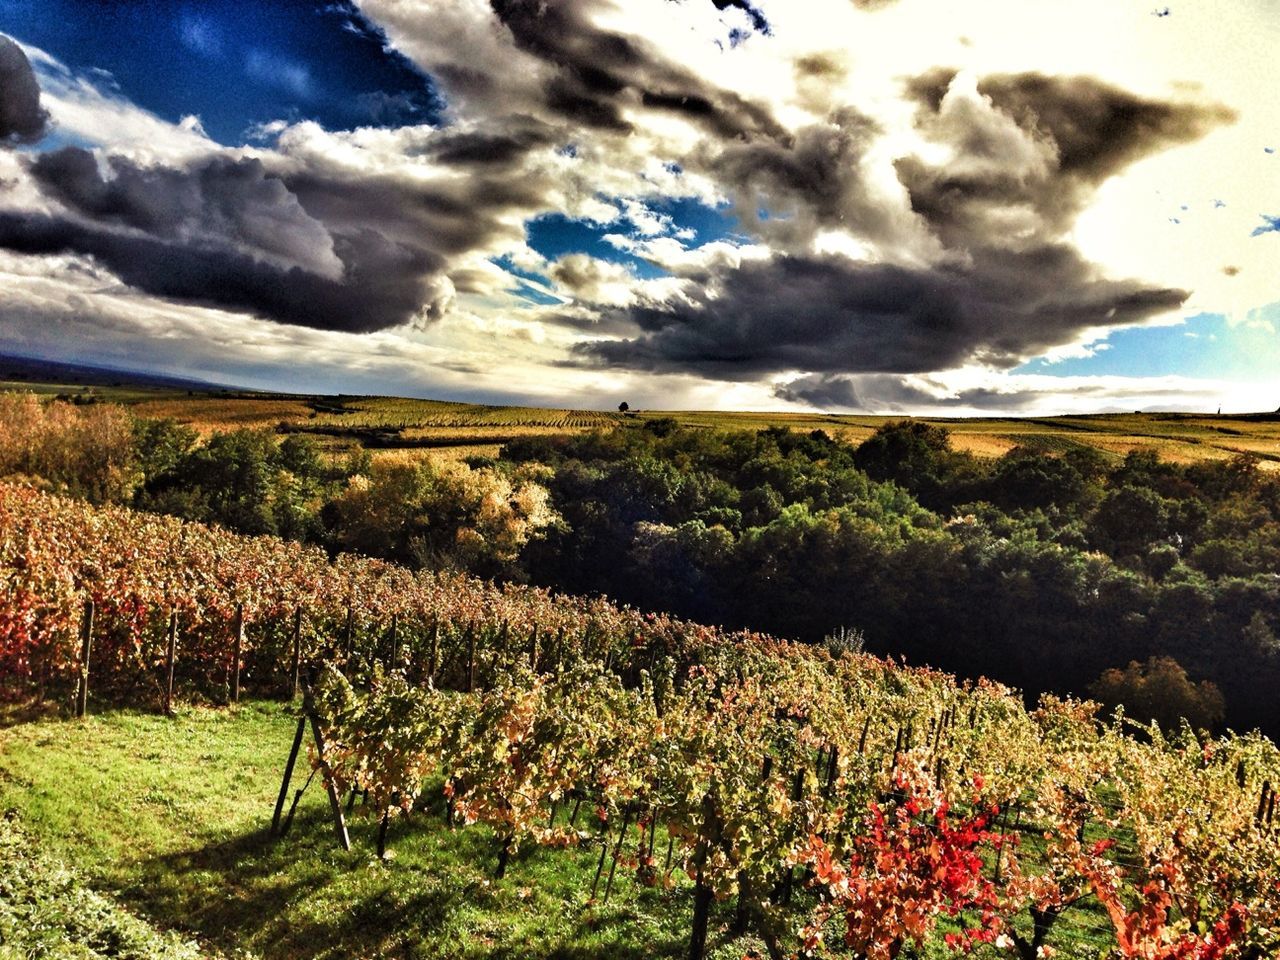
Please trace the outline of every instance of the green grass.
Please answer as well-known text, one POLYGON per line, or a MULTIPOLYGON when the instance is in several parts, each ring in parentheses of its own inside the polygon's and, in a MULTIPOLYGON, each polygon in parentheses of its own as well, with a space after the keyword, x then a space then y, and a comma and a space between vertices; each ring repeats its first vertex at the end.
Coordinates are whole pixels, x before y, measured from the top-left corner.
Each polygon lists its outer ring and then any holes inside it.
POLYGON ((0 819, 0 960, 17 960, 37 957, 46 960, 94 960, 111 957, 120 960, 200 960, 201 948, 173 934, 160 932, 127 911, 112 899, 89 889, 75 872, 42 851, 22 827, 18 815, 13 810, 0 819))
MULTIPOLYGON (((157 924, 226 954, 264 957, 650 958, 682 955, 689 922, 687 891, 650 890, 621 877, 608 904, 588 904, 597 851, 521 850, 502 881, 491 879, 497 852, 491 831, 478 827, 446 829, 438 804, 393 825, 389 842, 395 858, 385 864, 374 856, 376 824, 357 812, 351 819, 352 853, 342 853, 332 835, 323 787, 314 781, 301 803, 291 834, 277 841, 266 833, 295 723, 280 704, 255 702, 230 710, 186 708, 175 721, 136 711, 108 712, 81 722, 44 718, 0 729, 0 808, 15 808, 27 830, 49 854, 73 865, 91 887, 111 895, 157 924)), ((741 945, 727 946, 723 934, 711 944, 741 955, 741 945)))

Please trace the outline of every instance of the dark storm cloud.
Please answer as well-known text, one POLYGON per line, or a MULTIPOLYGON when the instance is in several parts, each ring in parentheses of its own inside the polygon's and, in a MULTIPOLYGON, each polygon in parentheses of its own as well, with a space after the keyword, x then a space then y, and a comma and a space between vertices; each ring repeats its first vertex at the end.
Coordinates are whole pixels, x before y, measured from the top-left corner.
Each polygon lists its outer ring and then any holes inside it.
MULTIPOLYGON (((767 108, 705 82, 693 71, 672 63, 642 40, 598 28, 573 4, 547 4, 541 0, 489 0, 497 19, 508 29, 518 47, 556 69, 542 90, 545 106, 564 120, 601 130, 628 133, 633 128, 624 115, 625 108, 638 106, 682 114, 720 138, 764 136, 784 138, 786 133, 767 108)), ((479 77, 447 78, 468 89, 481 82, 479 77)))
POLYGON ((808 239, 818 228, 844 226, 855 230, 863 237, 880 240, 890 235, 899 216, 872 192, 864 161, 880 130, 875 121, 849 106, 832 111, 823 122, 806 125, 784 140, 769 138, 731 141, 708 146, 696 159, 702 168, 712 172, 734 200, 736 216, 766 236, 808 239))
POLYGON ((40 90, 30 63, 22 49, 10 38, 0 34, 0 145, 26 144, 35 142, 43 137, 47 129, 48 115, 40 106, 40 90))
MULTIPOLYGON (((75 147, 35 157, 28 165, 34 182, 66 212, 5 216, 0 223, 0 246, 28 254, 76 253, 93 257, 131 286, 162 297, 247 311, 276 321, 324 329, 369 332, 413 321, 438 319, 449 306, 454 292, 447 276, 451 257, 471 251, 510 227, 502 216, 514 206, 530 207, 540 201, 539 186, 528 178, 474 176, 436 190, 382 176, 345 177, 304 166, 273 174, 262 161, 217 155, 185 167, 143 167, 119 156, 105 160, 105 174, 94 155, 75 147)), ((490 156, 479 166, 492 167, 490 156)))
POLYGON ((423 154, 447 165, 473 166, 510 165, 521 160, 533 149, 553 143, 556 139, 555 131, 532 119, 509 118, 502 130, 475 130, 459 132, 446 129, 433 136, 423 154))
MULTIPOLYGON (((920 105, 919 124, 925 135, 952 148, 941 165, 910 155, 895 163, 915 215, 941 244, 941 254, 925 256, 917 267, 795 252, 693 275, 679 295, 603 313, 602 332, 631 323, 631 333, 577 345, 577 359, 586 363, 750 381, 793 369, 829 375, 856 373, 923 373, 975 363, 1010 369, 1027 358, 1079 338, 1087 330, 1139 323, 1181 306, 1189 293, 1132 280, 1108 280, 1067 241, 1067 232, 1102 182, 1145 154, 1196 138, 1231 116, 1224 108, 1144 99, 1088 78, 1047 78, 1037 74, 990 77, 949 97, 955 74, 938 71, 908 82, 909 93, 920 105)), ((879 244, 904 236, 900 213, 869 189, 863 158, 878 132, 871 120, 845 108, 798 132, 788 144, 763 139, 725 144, 715 154, 720 183, 736 189, 740 217, 747 221, 757 205, 776 215, 757 225, 763 236, 801 242, 823 228, 847 228, 863 242, 879 244)))
POLYGON ((70 147, 37 156, 28 167, 45 194, 102 227, 128 227, 174 242, 196 236, 206 243, 238 245, 284 259, 305 262, 331 246, 325 227, 308 215, 280 179, 269 176, 260 160, 239 160, 217 156, 191 168, 141 167, 118 156, 105 161, 109 175, 105 178, 93 153, 80 148, 70 147))
POLYGON ((1003 389, 984 386, 951 391, 942 382, 926 377, 913 379, 877 374, 855 376, 814 374, 776 385, 773 392, 780 399, 826 410, 857 410, 867 412, 894 412, 904 410, 973 408, 1017 414, 1033 408, 1049 397, 1060 404, 1066 399, 1077 399, 1091 404, 1118 404, 1129 410, 1135 401, 1148 402, 1152 392, 1149 386, 1141 384, 1128 387, 1111 383, 1054 384, 1044 390, 1022 387, 1003 389))
MULTIPOLYGON (((1001 390, 985 387, 972 388, 951 393, 940 383, 924 378, 924 383, 935 388, 929 391, 900 377, 878 374, 857 376, 813 374, 777 385, 773 392, 777 398, 823 409, 852 409, 866 412, 926 407, 973 407, 1014 412, 1029 408, 1044 397, 1039 391, 1023 389, 1001 390)), ((1115 391, 1098 386, 1054 391, 1055 395, 1086 392, 1102 397, 1110 397, 1115 391)))
POLYGON ((1095 186, 1140 158, 1175 144, 1198 140, 1214 127, 1234 120, 1237 115, 1227 107, 1146 99, 1089 77, 1059 77, 1025 73, 985 77, 978 85, 979 92, 991 98, 996 107, 1012 116, 1024 129, 1039 131, 1051 138, 1059 152, 1058 169, 1064 174, 1095 186))
POLYGON ((285 269, 236 250, 176 244, 145 236, 121 233, 50 216, 4 213, 0 215, 0 245, 20 253, 49 254, 73 252, 94 257, 131 286, 155 295, 196 303, 243 310, 301 326, 365 332, 403 322, 415 314, 426 297, 425 278, 438 265, 429 253, 393 244, 373 232, 351 237, 335 237, 334 246, 347 271, 339 282, 295 267, 285 269))
POLYGON ((904 83, 904 91, 909 99, 920 104, 929 112, 937 113, 947 92, 958 73, 954 68, 936 67, 926 72, 906 79, 904 83))
MULTIPOLYGON (((695 278, 682 297, 621 312, 639 330, 632 338, 581 343, 574 349, 581 362, 665 372, 690 372, 721 379, 749 380, 792 369, 828 373, 871 372, 915 373, 951 368, 973 361, 1009 368, 1033 354, 1071 340, 1088 328, 1139 322, 1180 305, 1188 295, 1185 291, 1147 286, 1135 281, 1105 281, 1070 247, 1060 244, 1019 252, 976 252, 968 264, 929 269, 853 262, 838 256, 783 256, 761 261, 746 261, 735 271, 695 278)), ((605 311, 604 319, 613 327, 623 318, 605 311)))
POLYGON ((1007 132, 975 115, 973 106, 948 109, 944 102, 956 72, 940 68, 907 81, 905 92, 921 106, 916 123, 925 135, 954 147, 962 163, 938 167, 913 156, 900 159, 895 166, 915 211, 923 216, 947 243, 962 246, 987 242, 997 233, 1008 229, 1006 211, 1019 210, 1034 214, 1036 223, 1021 222, 1041 239, 1062 234, 1091 199, 1099 185, 1134 162, 1166 148, 1199 139, 1216 126, 1234 120, 1235 114, 1223 106, 1147 99, 1089 77, 1052 77, 1034 73, 988 76, 977 82, 977 93, 988 99, 997 114, 1013 122, 1029 144, 1043 147, 1043 167, 1029 170, 1003 161, 1011 153, 1007 132))
MULTIPOLYGON (((259 159, 216 153, 187 163, 143 165, 125 157, 69 147, 23 159, 31 182, 52 204, 45 212, 6 213, 0 221, 0 247, 27 254, 76 254, 91 257, 137 290, 185 302, 245 311, 270 320, 322 329, 364 332, 443 317, 455 297, 450 270, 466 274, 465 288, 474 289, 477 277, 460 262, 500 236, 517 242, 520 219, 544 209, 551 185, 544 175, 516 174, 530 153, 552 143, 552 128, 532 117, 510 116, 502 124, 452 128, 405 138, 410 153, 460 173, 428 184, 410 177, 344 170, 315 154, 299 159, 268 152, 259 159)), ((5 84, 0 90, 0 119, 10 140, 36 135, 39 92, 25 57, 12 42, 0 37, 0 63, 5 84)))

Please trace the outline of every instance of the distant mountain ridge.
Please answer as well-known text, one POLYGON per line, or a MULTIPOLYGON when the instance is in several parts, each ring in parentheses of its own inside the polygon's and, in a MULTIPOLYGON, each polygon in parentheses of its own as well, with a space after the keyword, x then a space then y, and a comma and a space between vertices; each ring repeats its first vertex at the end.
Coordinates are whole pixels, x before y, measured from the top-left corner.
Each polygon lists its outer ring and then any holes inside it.
POLYGON ((192 390, 240 389, 209 381, 98 365, 72 363, 18 355, 0 353, 0 381, 19 381, 62 385, 103 386, 132 386, 192 390))

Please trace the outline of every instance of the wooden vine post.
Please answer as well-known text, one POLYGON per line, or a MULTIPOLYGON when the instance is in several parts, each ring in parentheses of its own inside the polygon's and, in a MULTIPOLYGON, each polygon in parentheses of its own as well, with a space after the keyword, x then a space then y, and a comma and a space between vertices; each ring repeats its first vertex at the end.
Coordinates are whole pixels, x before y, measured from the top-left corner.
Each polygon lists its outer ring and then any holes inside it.
POLYGON ((233 625, 233 648, 231 690, 231 699, 233 703, 238 703, 240 692, 240 679, 244 633, 244 614, 243 603, 237 603, 233 625))
MULTIPOLYGON (((273 835, 282 835, 281 819, 285 802, 306 726, 310 724, 316 751, 317 764, 324 781, 330 805, 335 835, 343 851, 350 851, 350 840, 338 791, 325 757, 324 742, 315 710, 309 681, 302 688, 302 709, 285 769, 273 816, 271 831, 273 835)), ((305 789, 304 785, 294 802, 295 807, 305 789)))
POLYGON ((81 642, 78 685, 75 706, 75 717, 82 718, 86 715, 89 690, 89 671, 95 610, 93 599, 86 599, 83 606, 80 635, 81 642))
POLYGON ((293 621, 292 644, 292 676, 291 697, 296 700, 300 691, 301 646, 302 608, 300 604, 295 610, 293 621))
POLYGON ((474 623, 468 625, 466 636, 467 664, 466 692, 470 693, 475 691, 475 661, 476 649, 474 623))
POLYGON ((353 656, 354 636, 354 612, 352 604, 349 602, 346 612, 346 618, 344 632, 344 645, 345 659, 349 662, 353 656))
POLYGON ((286 764, 282 782, 274 812, 271 830, 271 835, 280 835, 281 820, 288 790, 308 719, 305 713, 299 717, 291 749, 286 764))
POLYGON ((178 625, 178 615, 176 609, 171 611, 169 620, 166 662, 166 681, 164 701, 164 714, 169 717, 174 716, 172 707, 175 671, 178 625))
POLYGON ((323 739, 312 701, 310 688, 304 689, 304 713, 309 719, 317 754, 317 760, 324 780, 333 818, 335 836, 344 851, 350 851, 350 842, 339 796, 331 772, 325 759, 323 739))

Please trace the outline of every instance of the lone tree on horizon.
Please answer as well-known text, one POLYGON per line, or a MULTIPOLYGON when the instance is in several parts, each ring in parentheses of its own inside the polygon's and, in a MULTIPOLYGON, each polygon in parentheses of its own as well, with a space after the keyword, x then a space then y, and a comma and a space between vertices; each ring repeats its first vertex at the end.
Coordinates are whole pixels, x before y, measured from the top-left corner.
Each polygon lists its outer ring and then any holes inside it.
POLYGON ((618 409, 620 413, 626 413, 630 410, 629 403, 624 401, 618 405, 618 409))

